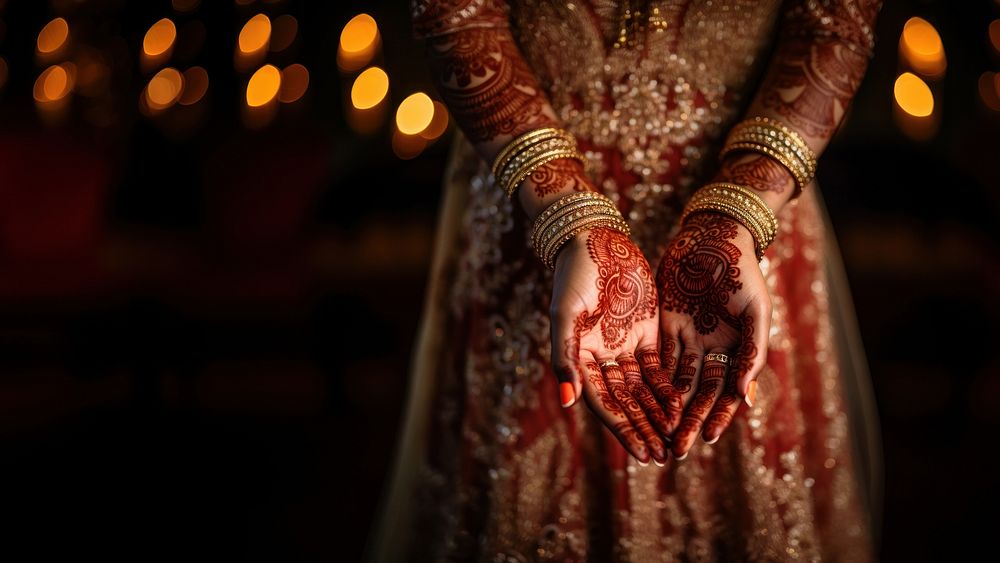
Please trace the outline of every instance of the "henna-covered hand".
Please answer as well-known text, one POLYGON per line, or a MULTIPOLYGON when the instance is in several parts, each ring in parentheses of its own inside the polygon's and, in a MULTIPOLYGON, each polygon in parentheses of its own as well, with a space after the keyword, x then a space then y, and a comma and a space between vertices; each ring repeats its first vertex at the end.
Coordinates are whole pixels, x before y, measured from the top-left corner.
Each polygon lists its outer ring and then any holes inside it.
POLYGON ((680 460, 684 458, 700 433, 709 444, 715 442, 730 423, 742 400, 749 395, 748 403, 753 400, 757 377, 765 364, 771 305, 764 279, 755 257, 754 242, 748 230, 729 216, 710 211, 691 214, 663 255, 657 275, 657 286, 660 298, 660 328, 664 369, 672 381, 672 387, 660 386, 660 402, 667 405, 668 429, 673 432, 672 451, 680 460), (714 353, 729 356, 729 364, 705 356, 714 353))
POLYGON ((598 227, 582 233, 566 244, 557 257, 551 310, 553 354, 553 366, 560 383, 560 395, 564 406, 570 406, 582 395, 588 406, 614 434, 629 453, 645 464, 651 458, 658 464, 666 463, 668 423, 665 411, 644 379, 644 372, 659 369, 657 336, 659 319, 655 286, 650 267, 633 241, 626 235, 610 228, 598 227))

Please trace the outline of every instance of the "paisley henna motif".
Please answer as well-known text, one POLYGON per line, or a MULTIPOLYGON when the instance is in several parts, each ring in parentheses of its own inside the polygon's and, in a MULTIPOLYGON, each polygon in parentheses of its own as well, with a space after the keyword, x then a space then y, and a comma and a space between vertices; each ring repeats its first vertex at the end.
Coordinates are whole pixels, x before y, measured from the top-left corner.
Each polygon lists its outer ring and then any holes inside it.
POLYGON ((636 321, 652 317, 655 313, 656 294, 651 273, 645 259, 633 241, 626 235, 612 229, 596 228, 589 233, 587 241, 589 255, 598 268, 597 286, 599 291, 598 305, 594 314, 600 316, 601 330, 606 349, 616 349, 622 344, 636 321))
POLYGON ((727 310, 728 299, 743 286, 739 280, 740 270, 737 264, 742 254, 737 245, 732 242, 738 234, 736 221, 724 215, 713 213, 698 213, 690 216, 681 232, 674 238, 663 257, 658 274, 658 284, 663 310, 690 315, 698 332, 705 335, 714 331, 721 320, 732 326, 738 326, 737 321, 727 310))

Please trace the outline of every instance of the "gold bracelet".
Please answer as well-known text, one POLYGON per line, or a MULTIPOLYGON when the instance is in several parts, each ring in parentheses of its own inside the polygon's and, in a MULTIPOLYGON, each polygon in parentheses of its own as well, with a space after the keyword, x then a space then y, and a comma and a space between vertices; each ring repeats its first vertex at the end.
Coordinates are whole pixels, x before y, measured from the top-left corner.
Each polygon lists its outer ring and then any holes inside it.
POLYGON ((546 245, 540 257, 549 269, 554 269, 556 256, 566 242, 585 230, 601 227, 611 228, 629 236, 631 232, 626 222, 622 218, 600 214, 590 216, 579 219, 570 224, 546 245))
POLYGON ((794 143, 786 136, 781 135, 775 128, 755 125, 741 127, 738 131, 733 132, 730 137, 730 142, 753 142, 767 146, 788 154, 796 160, 809 175, 813 175, 815 171, 815 159, 808 147, 794 143))
POLYGON ((629 227, 614 204, 608 198, 596 192, 577 192, 563 197, 551 204, 535 219, 530 239, 536 253, 548 269, 554 269, 555 257, 564 244, 582 231, 597 227, 608 227, 630 235, 629 227))
POLYGON ((516 176, 526 163, 541 154, 549 151, 558 149, 569 150, 575 150, 575 146, 568 143, 564 140, 559 138, 550 138, 527 147, 511 157, 498 172, 494 177, 499 185, 505 189, 510 183, 512 177, 516 176))
POLYGON ((681 216, 682 223, 691 213, 707 209, 713 210, 729 215, 745 226, 754 238, 756 255, 759 261, 776 236, 778 226, 776 218, 768 206, 756 193, 740 185, 723 182, 716 182, 705 186, 698 190, 687 204, 681 216))
POLYGON ((547 127, 529 131, 520 135, 509 142, 501 150, 495 158, 491 168, 492 172, 496 178, 499 172, 514 155, 529 146, 548 139, 560 137, 564 138, 568 141, 574 141, 573 137, 565 130, 553 127, 547 127))
POLYGON ((795 191, 792 198, 798 197, 809 183, 810 179, 802 168, 792 161, 784 154, 770 147, 756 143, 744 142, 727 144, 720 154, 721 159, 732 152, 740 150, 745 150, 765 155, 770 157, 776 161, 789 171, 793 177, 795 184, 795 191))
POLYGON ((690 214, 703 209, 710 209, 724 213, 736 219, 750 231, 755 241, 756 253, 759 260, 776 235, 777 226, 770 211, 764 205, 762 209, 756 209, 756 205, 749 203, 751 201, 728 188, 706 190, 707 194, 688 203, 682 216, 682 222, 690 214))
POLYGON ((748 210, 758 221, 768 237, 766 246, 770 244, 777 232, 778 222, 773 212, 763 199, 752 190, 740 185, 726 182, 717 182, 708 186, 719 191, 724 197, 728 197, 737 204, 748 210), (730 195, 730 189, 736 195, 730 195))
POLYGON ((530 244, 532 248, 540 248, 540 239, 545 232, 550 236, 554 236, 558 229, 568 221, 577 218, 590 211, 594 207, 602 207, 612 214, 617 213, 617 208, 609 201, 589 199, 584 199, 571 202, 548 218, 540 218, 536 223, 532 231, 530 244))
POLYGON ((513 197, 514 193, 525 179, 539 168, 547 163, 560 158, 569 158, 577 160, 583 164, 585 163, 585 157, 575 149, 555 149, 541 154, 524 164, 524 166, 518 170, 517 174, 504 189, 506 195, 509 199, 513 197))
POLYGON ((778 224, 774 213, 763 199, 753 191, 744 186, 727 182, 715 182, 706 185, 695 194, 699 197, 720 195, 745 207, 752 213, 761 220, 761 224, 767 226, 768 230, 777 231, 778 224))
MULTIPOLYGON (((540 240, 543 234, 551 228, 553 232, 562 225, 555 223, 561 218, 565 224, 565 218, 574 207, 584 204, 591 206, 604 206, 609 212, 620 215, 614 203, 608 198, 599 192, 583 191, 565 195, 547 206, 534 220, 532 228, 531 239, 533 243, 540 240)), ((538 248, 538 244, 533 244, 534 248, 538 248)))
POLYGON ((782 144, 791 148, 796 152, 806 169, 810 171, 810 175, 814 175, 816 166, 816 157, 812 150, 799 133, 789 128, 777 120, 761 116, 757 116, 751 119, 744 120, 734 128, 731 134, 736 133, 742 129, 766 131, 769 137, 782 144))
POLYGON ((792 196, 793 199, 799 196, 815 175, 816 163, 816 156, 801 135, 775 120, 759 116, 741 122, 732 129, 719 156, 720 160, 733 151, 745 150, 766 155, 776 160, 791 173, 795 182, 795 191, 792 196))

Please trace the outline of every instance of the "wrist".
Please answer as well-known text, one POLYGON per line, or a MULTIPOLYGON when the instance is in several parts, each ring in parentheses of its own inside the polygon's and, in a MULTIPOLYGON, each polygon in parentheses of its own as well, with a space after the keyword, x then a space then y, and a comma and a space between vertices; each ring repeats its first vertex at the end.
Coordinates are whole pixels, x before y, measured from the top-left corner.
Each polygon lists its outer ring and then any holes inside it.
POLYGON ((711 181, 737 184, 752 190, 775 212, 781 209, 792 197, 796 190, 795 179, 787 169, 770 156, 749 152, 739 152, 726 155, 720 163, 720 168, 711 181))
POLYGON ((596 191, 585 171, 583 164, 577 160, 570 158, 559 158, 542 165, 526 178, 516 189, 517 198, 522 208, 529 220, 535 220, 542 211, 561 198, 575 192, 596 191))

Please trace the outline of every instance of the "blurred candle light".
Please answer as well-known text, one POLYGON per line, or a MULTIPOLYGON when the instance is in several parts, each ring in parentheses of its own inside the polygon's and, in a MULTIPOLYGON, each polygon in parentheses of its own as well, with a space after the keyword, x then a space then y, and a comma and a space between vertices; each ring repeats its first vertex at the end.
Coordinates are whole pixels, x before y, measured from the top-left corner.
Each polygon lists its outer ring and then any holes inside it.
POLYGON ((269 45, 272 29, 270 18, 263 14, 257 14, 246 22, 239 33, 235 55, 235 65, 238 70, 245 71, 261 63, 269 45))
POLYGON ((978 81, 978 88, 980 97, 986 107, 993 111, 1000 111, 1000 73, 988 72, 983 72, 978 81))
POLYGON ((409 135, 396 129, 393 134, 391 143, 394 154, 400 159, 407 160, 418 157, 427 145, 429 141, 418 135, 409 135))
POLYGON ((351 98, 353 106, 357 109, 363 110, 372 108, 378 105, 386 96, 388 92, 389 82, 388 76, 381 68, 375 67, 371 67, 360 74, 355 80, 351 90, 351 98))
POLYGON ((396 125, 400 132, 406 135, 418 135, 431 124, 434 113, 433 101, 425 94, 420 91, 407 97, 399 104, 396 114, 396 125))
POLYGON ((146 99, 149 109, 155 112, 164 110, 175 104, 179 99, 184 87, 184 79, 182 74, 176 69, 169 67, 158 72, 150 81, 146 89, 146 99))
POLYGON ((281 86, 279 94, 280 102, 288 104, 293 103, 301 98, 305 93, 308 87, 309 81, 309 73, 305 66, 298 64, 293 64, 284 68, 281 73, 281 86))
POLYGON ((449 121, 447 108, 440 101, 433 101, 434 110, 432 119, 430 123, 424 130, 419 133, 421 137, 429 141, 433 141, 440 137, 447 129, 449 121))
POLYGON ((377 23, 370 15, 362 13, 351 19, 344 27, 341 33, 337 58, 338 67, 344 72, 353 72, 369 64, 378 50, 380 39, 377 23))
POLYGON ((243 27, 239 35, 238 44, 240 51, 246 54, 250 54, 262 50, 267 46, 270 39, 271 31, 271 23, 269 18, 263 14, 257 14, 250 19, 243 27))
POLYGON ((58 121, 65 117, 74 83, 76 71, 75 66, 70 63, 66 63, 59 65, 53 65, 45 69, 36 80, 33 89, 33 96, 41 117, 50 124, 58 121))
POLYGON ((206 94, 209 86, 209 77, 207 71, 203 68, 199 66, 195 66, 186 70, 183 75, 183 90, 178 100, 179 104, 185 106, 193 105, 200 101, 206 94))
POLYGON ((920 77, 908 72, 903 72, 896 80, 894 86, 894 118, 903 133, 916 140, 926 140, 934 136, 937 130, 940 119, 939 112, 935 111, 934 97, 929 87, 920 77))
POLYGON ((940 36, 935 28, 927 21, 918 17, 912 17, 905 23, 903 31, 900 37, 899 49, 901 58, 916 72, 921 74, 930 79, 936 79, 943 75, 947 66, 945 53, 940 36))
POLYGON ((990 23, 988 31, 991 43, 995 51, 1000 55, 1000 19, 996 19, 990 23))
POLYGON ((272 25, 272 35, 270 43, 270 50, 273 52, 280 52, 290 47, 294 42, 296 38, 298 30, 298 23, 295 17, 288 14, 284 14, 276 18, 272 25))
POLYGON ((69 27, 67 22, 64 18, 58 17, 46 24, 38 34, 36 45, 36 53, 40 60, 50 60, 57 57, 62 54, 68 42, 69 34, 69 27))
POLYGON ((171 4, 174 10, 178 12, 185 13, 194 11, 198 8, 200 4, 200 0, 172 0, 171 4))
POLYGON ((152 25, 144 36, 141 57, 141 64, 144 70, 149 71, 164 64, 171 56, 177 34, 176 25, 168 18, 163 18, 152 25))
POLYGON ((926 117, 932 114, 934 106, 933 96, 930 89, 924 81, 912 73, 906 72, 897 77, 894 87, 894 96, 899 107, 909 114, 915 117, 926 117))
POLYGON ((252 108, 260 107, 268 104, 274 100, 278 94, 281 84, 281 72, 274 66, 269 64, 262 67, 256 71, 250 79, 247 88, 246 97, 247 105, 252 108))

